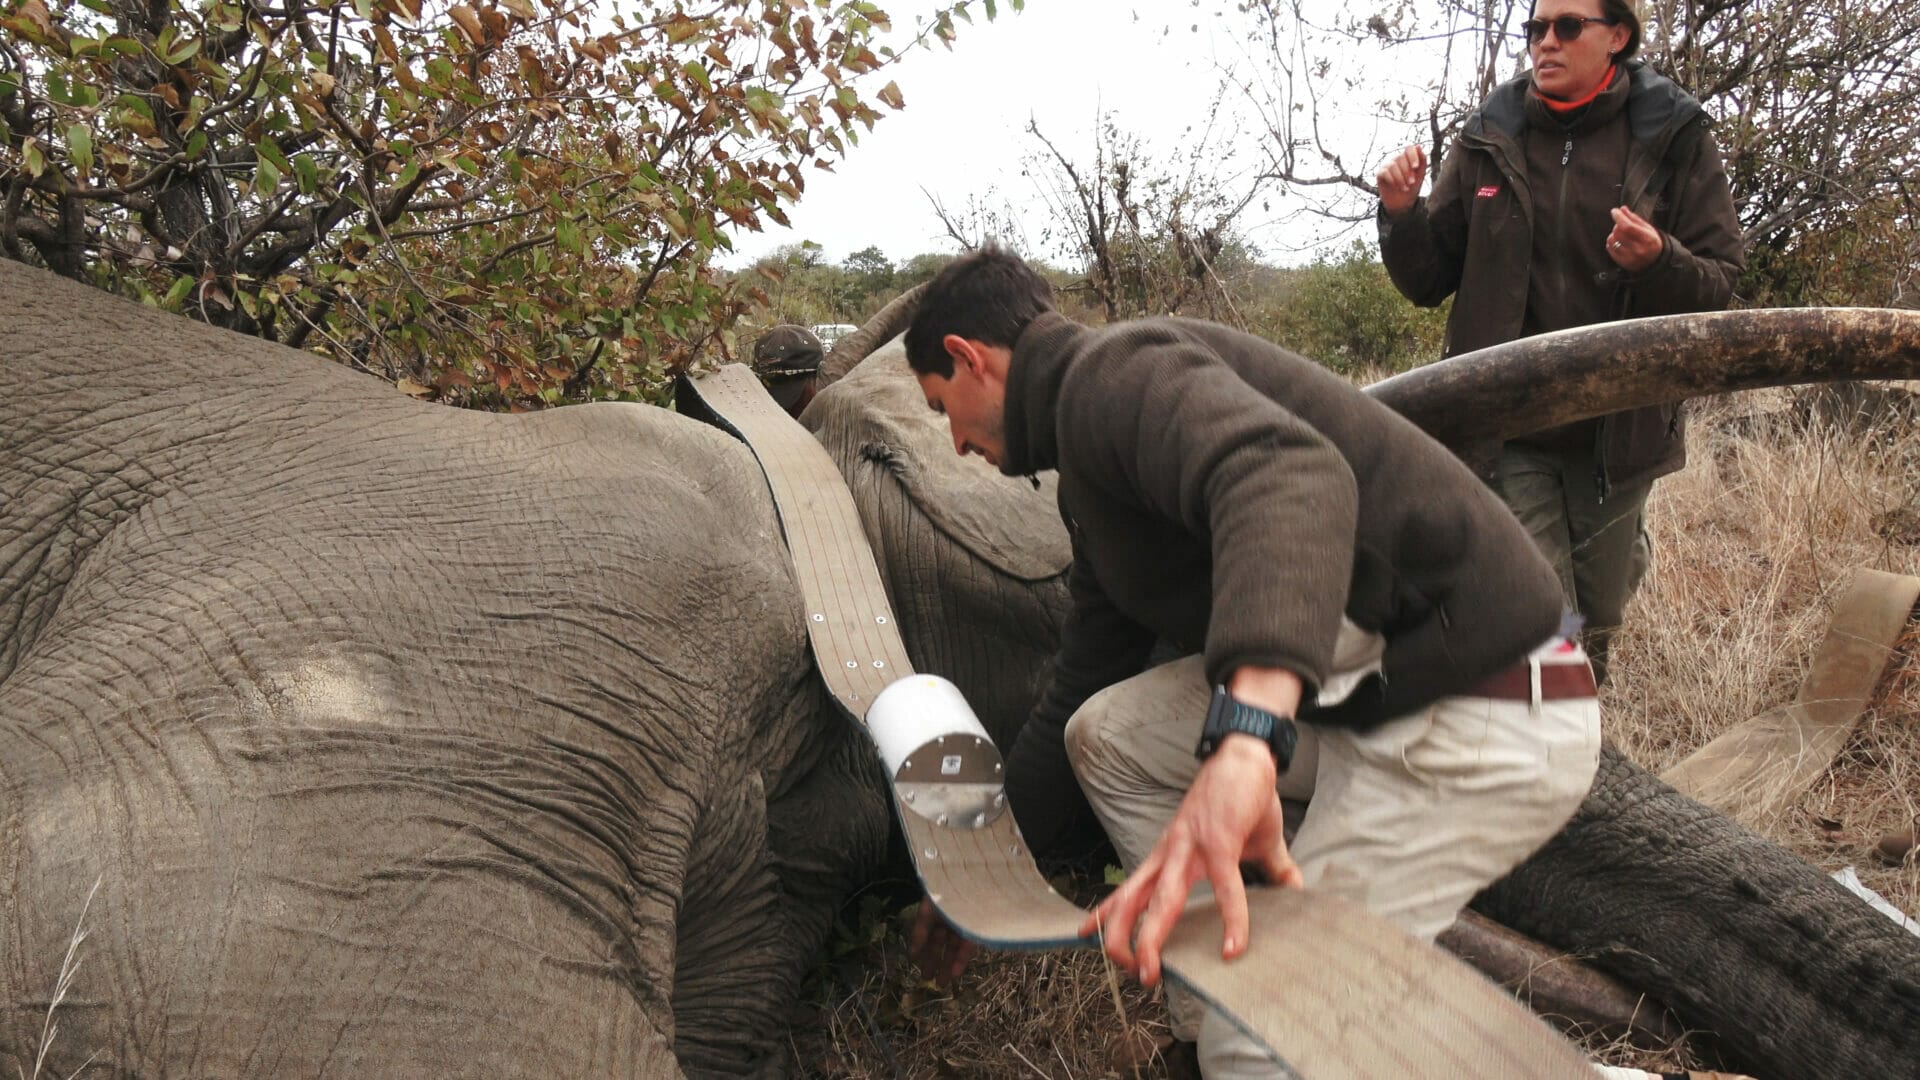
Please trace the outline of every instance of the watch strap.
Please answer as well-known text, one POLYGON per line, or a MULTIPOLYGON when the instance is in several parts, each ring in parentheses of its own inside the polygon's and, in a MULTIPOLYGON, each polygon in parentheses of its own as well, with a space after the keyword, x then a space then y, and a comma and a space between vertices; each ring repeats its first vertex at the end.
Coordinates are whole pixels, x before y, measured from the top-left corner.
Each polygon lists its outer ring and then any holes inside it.
POLYGON ((1194 752, 1203 761, 1211 757, 1228 735, 1237 733, 1250 735, 1264 741, 1274 755, 1279 770, 1284 771, 1290 766, 1297 741, 1297 731, 1294 720, 1239 701, 1230 694, 1224 685, 1215 685, 1200 740, 1194 752))

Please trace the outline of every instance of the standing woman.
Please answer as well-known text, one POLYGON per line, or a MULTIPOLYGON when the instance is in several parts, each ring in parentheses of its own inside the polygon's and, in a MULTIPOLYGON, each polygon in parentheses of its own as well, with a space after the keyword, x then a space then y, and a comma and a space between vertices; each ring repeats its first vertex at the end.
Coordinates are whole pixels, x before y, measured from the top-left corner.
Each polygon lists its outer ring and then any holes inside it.
MULTIPOLYGON (((1444 354, 1448 357, 1532 335, 1624 318, 1725 309, 1743 264, 1743 244, 1722 160, 1700 104, 1677 85, 1632 59, 1642 40, 1637 0, 1537 0, 1525 30, 1533 70, 1496 88, 1469 120, 1437 171, 1431 196, 1420 198, 1428 160, 1422 147, 1407 147, 1378 172, 1382 259, 1396 287, 1415 304, 1434 307, 1453 294, 1444 354)), ((1633 585, 1642 512, 1653 481, 1685 464, 1682 418, 1678 404, 1629 410, 1508 441, 1484 472, 1557 568, 1568 602, 1587 619, 1586 646, 1604 679, 1607 645, 1633 585)))

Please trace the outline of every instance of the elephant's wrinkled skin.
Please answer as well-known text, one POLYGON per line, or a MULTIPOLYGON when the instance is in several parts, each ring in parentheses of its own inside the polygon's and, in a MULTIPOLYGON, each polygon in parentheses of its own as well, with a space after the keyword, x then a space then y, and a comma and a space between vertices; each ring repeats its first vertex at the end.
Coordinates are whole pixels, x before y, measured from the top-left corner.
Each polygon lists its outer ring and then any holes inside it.
POLYGON ((50 997, 90 888, 79 974, 54 1017, 59 1031, 41 1075, 198 1075, 736 1076, 778 1071, 787 1006, 843 891, 881 858, 887 821, 868 753, 851 728, 822 707, 772 509, 752 458, 727 436, 662 410, 609 404, 524 416, 481 415, 417 403, 335 364, 188 323, 0 259, 0 587, 0 993, 0 1070, 31 1076, 50 997))

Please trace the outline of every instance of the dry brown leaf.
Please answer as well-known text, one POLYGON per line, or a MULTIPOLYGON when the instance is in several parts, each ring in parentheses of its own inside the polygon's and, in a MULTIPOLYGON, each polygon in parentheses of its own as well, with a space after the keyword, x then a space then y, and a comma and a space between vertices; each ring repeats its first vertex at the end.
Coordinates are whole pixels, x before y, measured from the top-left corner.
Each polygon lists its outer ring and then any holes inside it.
POLYGON ((449 15, 469 42, 475 45, 483 44, 486 40, 484 28, 479 18, 473 9, 463 4, 456 4, 449 9, 449 15))

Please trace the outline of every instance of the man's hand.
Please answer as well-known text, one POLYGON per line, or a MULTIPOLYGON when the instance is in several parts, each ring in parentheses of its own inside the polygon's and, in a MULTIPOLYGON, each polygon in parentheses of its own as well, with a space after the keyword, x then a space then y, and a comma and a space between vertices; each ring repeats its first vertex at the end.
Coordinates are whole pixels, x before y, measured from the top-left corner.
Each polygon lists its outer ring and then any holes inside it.
POLYGON ((1665 242, 1662 234, 1657 228, 1624 205, 1611 210, 1614 226, 1606 240, 1608 254, 1616 264, 1633 273, 1641 272, 1652 266, 1663 252, 1665 242))
POLYGON ((1392 159, 1377 173, 1376 180, 1380 201, 1388 216, 1397 216, 1412 208, 1418 199, 1426 175, 1427 157, 1424 148, 1418 145, 1407 147, 1392 159))
POLYGON ((1273 754, 1263 742, 1249 735, 1231 734, 1201 767, 1174 817, 1148 857, 1121 886, 1095 909, 1079 930, 1086 937, 1105 927, 1105 953, 1150 988, 1160 980, 1160 952, 1194 885, 1204 878, 1212 883, 1225 928, 1222 958, 1236 958, 1248 946, 1250 923, 1240 863, 1259 864, 1272 884, 1297 887, 1303 884, 1301 872, 1286 849, 1273 754))
POLYGON ((958 978, 977 949, 976 945, 963 937, 944 920, 930 898, 923 897, 909 941, 910 952, 922 974, 944 989, 958 978))

